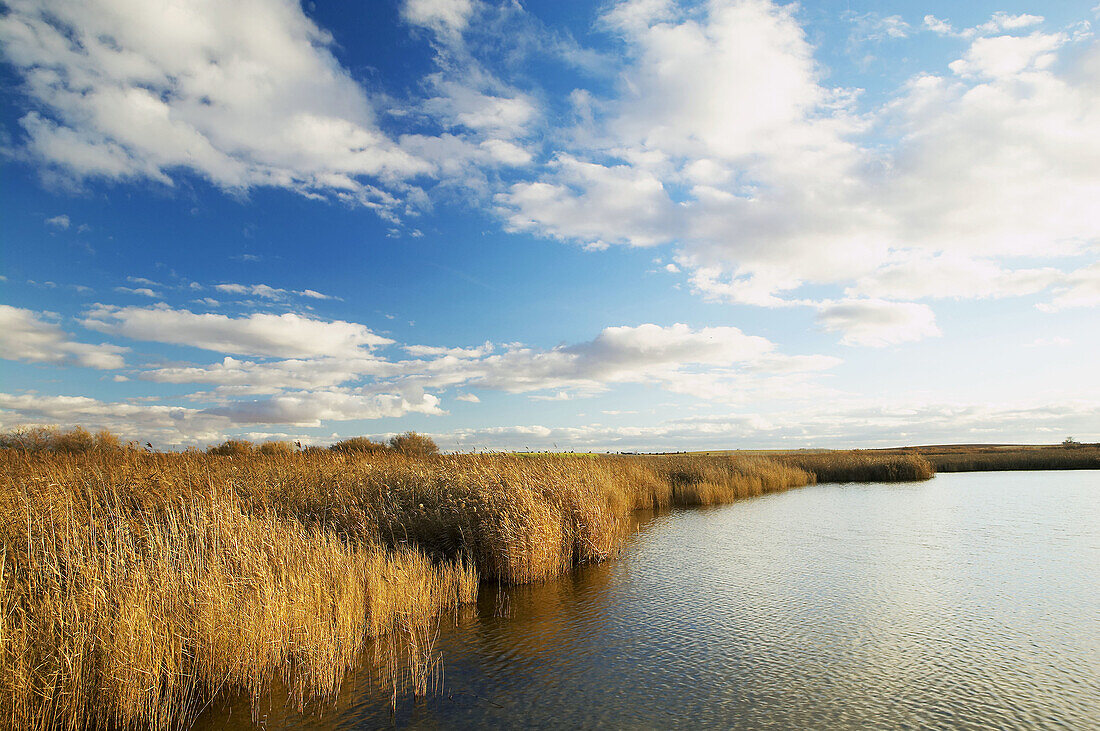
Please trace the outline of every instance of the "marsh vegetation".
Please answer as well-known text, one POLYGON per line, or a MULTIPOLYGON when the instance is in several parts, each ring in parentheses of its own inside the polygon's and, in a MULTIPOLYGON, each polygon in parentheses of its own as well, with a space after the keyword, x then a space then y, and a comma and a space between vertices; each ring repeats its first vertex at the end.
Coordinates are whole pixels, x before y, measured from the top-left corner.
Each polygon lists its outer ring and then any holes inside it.
MULTIPOLYGON (((829 473, 827 462, 800 463, 764 457, 629 456, 537 458, 502 455, 435 455, 414 440, 384 449, 308 450, 235 444, 204 452, 154 453, 101 436, 57 432, 8 438, 0 455, 0 720, 12 728, 77 728, 119 726, 185 727, 203 705, 219 695, 244 693, 256 701, 276 683, 285 684, 296 704, 331 698, 374 637, 401 647, 402 669, 391 663, 379 685, 396 696, 400 688, 423 694, 428 686, 434 623, 440 615, 476 599, 479 581, 519 584, 553 579, 579 564, 603 561, 617 555, 629 534, 632 510, 722 503, 811 484, 829 473)), ((884 479, 871 460, 844 465, 846 479, 884 479)), ((931 473, 896 468, 912 457, 891 458, 888 473, 895 479, 922 479, 931 473)))

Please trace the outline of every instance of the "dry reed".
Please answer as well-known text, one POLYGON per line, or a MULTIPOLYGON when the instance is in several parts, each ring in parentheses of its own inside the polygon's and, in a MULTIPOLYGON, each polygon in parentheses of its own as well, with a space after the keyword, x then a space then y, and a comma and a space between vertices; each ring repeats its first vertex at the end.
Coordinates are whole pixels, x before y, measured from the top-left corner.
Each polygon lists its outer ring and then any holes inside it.
POLYGON ((864 450, 838 451, 776 454, 774 458, 785 463, 807 470, 815 474, 819 482, 891 482, 916 481, 930 479, 935 475, 936 469, 930 461, 920 454, 912 453, 887 454, 864 450))
POLYGON ((515 584, 550 579, 580 563, 606 560, 622 549, 634 510, 719 503, 813 483, 815 474, 788 462, 748 457, 689 457, 525 458, 493 455, 415 457, 397 452, 347 453, 270 448, 264 451, 225 449, 229 456, 202 453, 162 454, 125 450, 61 453, 0 450, 0 722, 15 728, 182 727, 218 693, 246 693, 255 705, 274 683, 286 683, 296 703, 332 697, 372 636, 403 643, 413 661, 407 674, 414 692, 424 693, 430 685, 435 618, 475 599, 479 578, 515 584))
POLYGON ((1100 445, 1076 444, 1071 445, 1019 447, 987 446, 927 447, 916 448, 922 455, 934 464, 937 471, 950 472, 1020 470, 1057 470, 1100 469, 1100 445))

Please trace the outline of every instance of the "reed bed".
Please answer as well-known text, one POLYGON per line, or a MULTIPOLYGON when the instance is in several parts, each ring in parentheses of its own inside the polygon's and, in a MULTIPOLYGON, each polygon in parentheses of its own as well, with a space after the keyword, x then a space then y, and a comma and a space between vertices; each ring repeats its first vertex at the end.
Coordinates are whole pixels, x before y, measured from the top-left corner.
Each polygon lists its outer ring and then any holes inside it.
POLYGON ((1059 470, 1100 469, 1100 445, 1081 445, 1066 446, 1002 447, 997 446, 983 447, 925 447, 915 448, 934 465, 937 471, 948 472, 1028 470, 1059 470))
POLYGON ((904 453, 888 454, 865 450, 836 451, 777 454, 774 459, 814 473, 819 482, 895 482, 927 480, 935 476, 936 468, 925 456, 917 453, 904 453))
POLYGON ((223 693, 245 693, 256 705, 273 684, 286 684, 297 704, 332 698, 367 645, 400 644, 411 661, 405 674, 414 692, 425 693, 431 682, 433 628, 439 616, 475 599, 479 580, 522 583, 551 579, 578 564, 605 560, 619 553, 629 533, 632 510, 719 503, 814 483, 819 476, 799 464, 765 458, 668 456, 543 458, 490 455, 416 456, 394 450, 359 452, 256 450, 229 456, 197 453, 158 454, 129 449, 97 449, 70 453, 3 449, 0 460, 0 723, 14 728, 185 727, 203 705, 223 693))

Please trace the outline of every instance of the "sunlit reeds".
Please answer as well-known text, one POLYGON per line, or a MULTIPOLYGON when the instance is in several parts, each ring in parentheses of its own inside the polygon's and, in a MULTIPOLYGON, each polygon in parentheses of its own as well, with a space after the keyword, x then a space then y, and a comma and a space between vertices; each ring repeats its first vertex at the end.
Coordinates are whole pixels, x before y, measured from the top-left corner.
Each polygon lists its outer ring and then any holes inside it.
POLYGON ((370 452, 294 451, 288 446, 165 454, 118 448, 78 451, 5 449, 0 451, 0 722, 18 728, 81 728, 115 725, 164 728, 185 725, 198 709, 220 693, 244 693, 257 702, 275 682, 286 685, 297 702, 332 697, 372 637, 400 647, 413 661, 404 672, 413 692, 424 692, 430 684, 436 618, 475 598, 479 579, 521 584, 553 578, 581 563, 601 561, 618 554, 630 530, 632 510, 712 504, 813 483, 815 474, 783 461, 750 457, 661 457, 539 458, 498 455, 410 456, 394 449, 370 452))
POLYGON ((894 482, 926 480, 935 476, 936 468, 923 455, 915 453, 886 454, 864 450, 812 452, 797 452, 775 455, 774 459, 816 474, 818 482, 894 482))
POLYGON ((1071 443, 1066 445, 1021 447, 1007 446, 982 446, 926 447, 918 448, 921 454, 935 465, 936 471, 949 472, 1014 470, 1053 470, 1100 469, 1100 445, 1071 443))

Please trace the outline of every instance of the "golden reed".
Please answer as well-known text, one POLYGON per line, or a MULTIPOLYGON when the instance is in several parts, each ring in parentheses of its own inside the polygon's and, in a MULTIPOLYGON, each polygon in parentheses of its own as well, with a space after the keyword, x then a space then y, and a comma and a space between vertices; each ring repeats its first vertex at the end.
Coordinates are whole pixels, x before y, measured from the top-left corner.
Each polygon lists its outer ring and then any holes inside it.
POLYGON ((22 729, 111 727, 184 727, 219 693, 247 693, 255 704, 277 681, 286 684, 297 703, 332 697, 371 638, 400 638, 411 661, 406 675, 415 693, 427 690, 434 622, 441 615, 475 599, 480 579, 519 583, 550 579, 578 564, 616 556, 629 533, 629 513, 635 509, 720 503, 813 483, 815 474, 785 461, 751 457, 656 456, 581 458, 469 455, 414 457, 390 451, 352 453, 270 450, 239 456, 147 453, 109 446, 80 453, 0 451, 0 724, 22 729))

